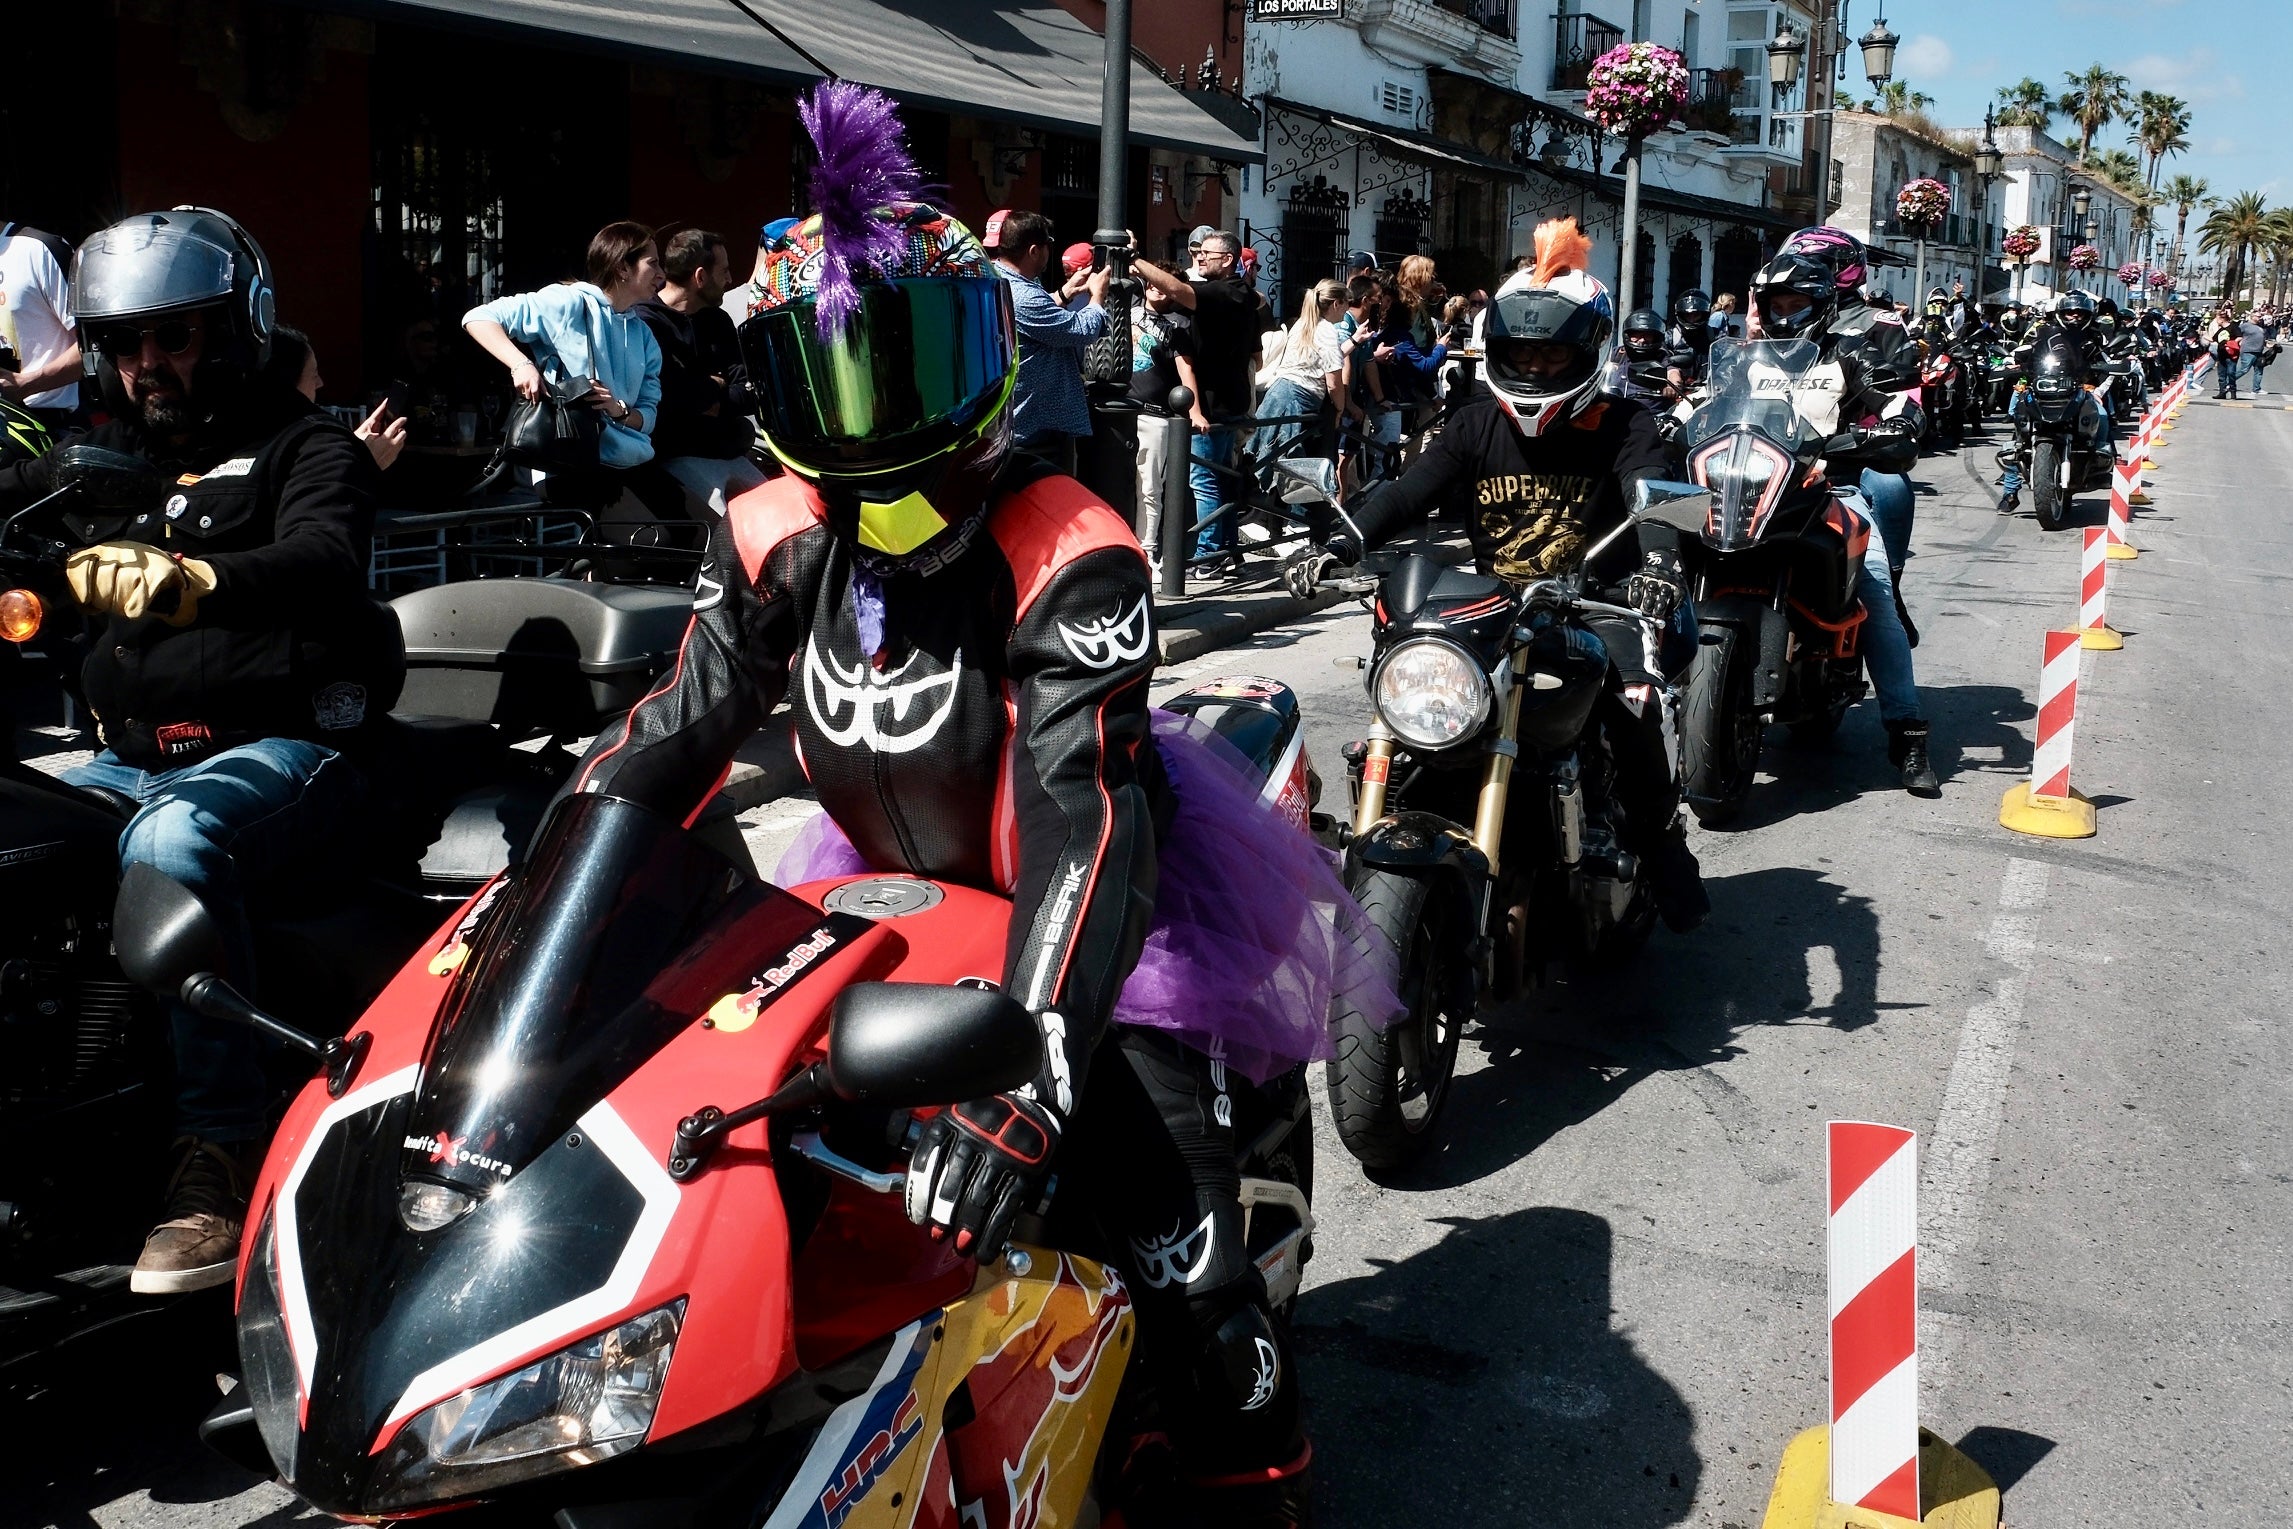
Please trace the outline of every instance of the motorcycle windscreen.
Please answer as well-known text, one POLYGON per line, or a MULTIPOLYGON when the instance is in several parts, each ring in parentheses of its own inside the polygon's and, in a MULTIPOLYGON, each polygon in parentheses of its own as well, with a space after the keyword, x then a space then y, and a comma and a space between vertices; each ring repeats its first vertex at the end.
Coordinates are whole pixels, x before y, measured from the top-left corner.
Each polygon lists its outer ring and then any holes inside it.
MULTIPOLYGON (((1822 360, 1820 349, 1808 340, 1724 342, 1713 346, 1711 397, 1692 414, 1684 433, 1690 477, 1715 495, 1703 540, 1718 551, 1734 551, 1753 545, 1797 473, 1798 461, 1815 453, 1825 432, 1824 423, 1808 418, 1796 400, 1800 391, 1824 387, 1825 380, 1814 375, 1822 360)), ((1834 407, 1827 395, 1820 406, 1834 407)))
POLYGON ((748 988, 755 973, 822 924, 823 912, 778 889, 756 882, 668 819, 629 802, 594 794, 569 797, 554 810, 509 892, 490 909, 431 1036, 399 1166, 405 1183, 437 1183, 481 1198, 506 1183, 724 994, 748 988))

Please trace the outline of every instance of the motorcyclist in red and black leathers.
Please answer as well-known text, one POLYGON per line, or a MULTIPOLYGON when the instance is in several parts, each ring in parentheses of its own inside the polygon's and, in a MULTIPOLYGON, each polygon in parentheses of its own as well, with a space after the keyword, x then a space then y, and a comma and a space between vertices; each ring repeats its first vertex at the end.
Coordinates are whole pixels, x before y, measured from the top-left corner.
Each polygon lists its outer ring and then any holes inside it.
MULTIPOLYGON (((1608 289, 1582 269, 1584 239, 1571 218, 1539 226, 1537 267, 1507 279, 1485 311, 1485 393, 1463 406, 1402 475, 1348 501, 1362 544, 1348 530, 1332 535, 1325 551, 1302 554, 1288 577, 1300 580, 1334 563, 1350 563, 1457 490, 1471 503, 1468 530, 1479 572, 1521 583, 1563 573, 1626 516, 1626 494, 1637 482, 1675 477, 1655 412, 1642 403, 1600 390, 1616 316, 1608 289)), ((1595 615, 1584 620, 1605 645, 1618 677, 1608 731, 1618 762, 1617 793, 1650 876, 1659 913, 1676 932, 1697 926, 1710 909, 1678 819, 1679 789, 1666 734, 1671 666, 1641 623, 1595 615)), ((1615 588, 1628 603, 1671 628, 1693 633, 1677 531, 1644 521, 1604 550, 1586 570, 1587 587, 1615 588)))
POLYGON ((1294 1523, 1307 1459, 1286 1335, 1269 1312, 1261 1273, 1246 1256, 1227 1079, 1220 1065, 1162 1032, 1108 1023, 1149 927, 1157 892, 1157 840, 1175 805, 1150 732, 1148 681, 1158 661, 1150 571, 1126 521, 1085 487, 1010 453, 1016 339, 1011 295, 968 229, 934 208, 902 202, 878 214, 898 235, 855 261, 841 322, 824 318, 823 269, 852 238, 814 216, 766 250, 742 344, 770 446, 789 473, 735 498, 713 531, 692 622, 670 677, 595 744, 572 785, 687 816, 711 793, 735 753, 793 685, 797 747, 821 806, 871 866, 996 890, 1013 904, 1001 987, 1038 1016, 1046 1059, 1031 1086, 962 1104, 927 1122, 907 1179, 910 1215, 982 1262, 1000 1257, 1016 1216, 1034 1210, 1056 1165, 1061 1184, 1054 1222, 1080 1201, 1138 1300, 1142 1349, 1165 1397, 1184 1523, 1294 1523))

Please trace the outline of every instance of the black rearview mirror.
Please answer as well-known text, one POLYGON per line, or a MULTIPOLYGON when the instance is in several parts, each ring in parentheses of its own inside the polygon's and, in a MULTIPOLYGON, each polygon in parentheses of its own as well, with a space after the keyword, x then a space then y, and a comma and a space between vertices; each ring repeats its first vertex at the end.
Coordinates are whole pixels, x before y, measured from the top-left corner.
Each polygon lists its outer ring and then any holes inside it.
POLYGON ((115 904, 113 935, 119 961, 125 974, 140 986, 172 1000, 194 974, 213 971, 221 961, 221 934, 212 916, 194 893, 148 863, 131 863, 123 874, 115 904))
POLYGON ((1689 533, 1700 533, 1706 524, 1713 501, 1709 490, 1691 483, 1662 480, 1642 480, 1635 485, 1629 511, 1635 520, 1647 520, 1689 533))
POLYGON ((829 1050, 829 1080, 837 1098, 898 1109, 961 1102, 1015 1089, 1035 1078, 1043 1062, 1043 1042, 1035 1020, 1025 1007, 1001 992, 975 988, 903 983, 860 983, 843 990, 834 1003, 829 1050))
POLYGON ((150 462, 138 455, 82 443, 66 446, 57 452, 52 481, 58 489, 69 489, 91 509, 112 513, 152 510, 161 505, 167 482, 166 476, 150 462))

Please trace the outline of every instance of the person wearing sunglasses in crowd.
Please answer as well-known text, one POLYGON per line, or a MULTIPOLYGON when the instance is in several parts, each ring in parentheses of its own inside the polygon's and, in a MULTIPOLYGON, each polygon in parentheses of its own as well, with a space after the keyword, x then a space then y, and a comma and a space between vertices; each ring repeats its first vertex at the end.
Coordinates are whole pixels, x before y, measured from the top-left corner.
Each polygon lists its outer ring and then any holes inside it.
MULTIPOLYGON (((70 445, 84 443, 141 456, 159 470, 147 504, 62 503, 61 529, 79 544, 64 573, 93 630, 80 681, 105 747, 65 779, 132 799, 140 808, 120 836, 120 868, 148 863, 196 893, 222 928, 224 972, 240 984, 256 976, 246 897, 302 867, 330 863, 352 842, 366 787, 353 757, 396 699, 405 661, 396 619, 366 591, 377 472, 366 445, 272 370, 275 327, 271 269, 256 241, 230 217, 201 208, 180 208, 133 217, 94 234, 77 259, 71 301, 88 360, 86 376, 109 420, 46 454, 0 470, 0 513, 20 509, 51 493, 70 445)), ((130 1280, 137 1293, 175 1294, 230 1280, 269 1102, 257 1033, 172 1005, 176 1133, 161 1222, 148 1238, 130 1280)))

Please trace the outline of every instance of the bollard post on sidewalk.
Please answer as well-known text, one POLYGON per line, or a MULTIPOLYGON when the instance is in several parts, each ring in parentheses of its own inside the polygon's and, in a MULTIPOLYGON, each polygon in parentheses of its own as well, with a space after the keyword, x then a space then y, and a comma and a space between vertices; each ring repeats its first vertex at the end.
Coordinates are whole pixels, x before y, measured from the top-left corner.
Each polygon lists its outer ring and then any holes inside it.
POLYGON ((1184 598, 1187 559, 1191 552, 1196 509, 1193 502, 1190 469, 1194 394, 1182 386, 1172 388, 1166 404, 1171 420, 1168 451, 1165 461, 1159 538, 1161 550, 1160 596, 1171 599, 1184 598))

